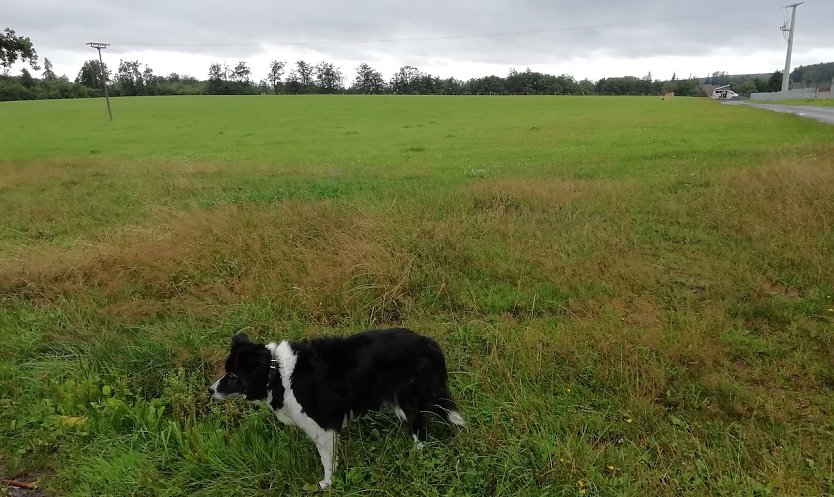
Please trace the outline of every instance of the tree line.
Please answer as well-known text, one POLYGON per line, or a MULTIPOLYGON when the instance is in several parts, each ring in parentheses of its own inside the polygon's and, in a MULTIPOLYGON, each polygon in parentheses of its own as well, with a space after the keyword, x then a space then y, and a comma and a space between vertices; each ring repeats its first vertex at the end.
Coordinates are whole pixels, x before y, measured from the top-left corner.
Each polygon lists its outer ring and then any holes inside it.
MULTIPOLYGON (((364 62, 356 68, 352 79, 348 80, 340 68, 326 61, 314 65, 301 59, 292 64, 277 60, 272 61, 264 78, 256 78, 248 64, 243 60, 234 65, 211 63, 205 80, 176 73, 157 75, 150 66, 135 60, 120 60, 115 72, 95 59, 84 62, 74 80, 56 75, 48 58, 44 59, 43 69, 37 65, 38 56, 30 40, 7 28, 0 38, 0 100, 101 97, 104 82, 112 96, 188 95, 321 94, 495 95, 658 95, 670 92, 685 96, 704 96, 703 83, 730 84, 730 77, 725 73, 715 72, 705 80, 693 77, 678 79, 675 74, 667 81, 654 80, 650 73, 643 77, 632 76, 603 78, 597 81, 578 80, 568 74, 554 75, 529 70, 522 71, 510 70, 506 77, 488 76, 463 80, 435 76, 409 65, 403 66, 390 78, 386 79, 379 71, 364 62), (25 66, 17 76, 8 75, 9 68, 18 60, 29 63, 32 70, 41 71, 40 78, 35 77, 25 66)), ((781 85, 781 72, 776 71, 769 79, 751 78, 733 83, 736 93, 745 94, 755 91, 778 91, 781 85)), ((834 69, 833 63, 799 67, 791 75, 803 80, 829 75, 834 69)))
MULTIPOLYGON (((776 92, 781 91, 783 71, 777 71, 768 75, 730 75, 725 72, 714 72, 704 80, 705 84, 718 86, 731 85, 733 90, 741 95, 749 96, 753 92, 776 92)), ((791 71, 791 86, 795 87, 816 86, 819 82, 825 80, 816 80, 812 83, 807 84, 801 81, 801 74, 805 66, 801 66, 791 71)))
POLYGON ((409 65, 403 66, 390 78, 386 79, 379 71, 364 62, 357 67, 352 79, 348 82, 340 68, 329 62, 313 64, 300 60, 291 65, 283 61, 272 61, 264 78, 256 80, 251 69, 244 60, 232 66, 219 63, 211 63, 205 80, 175 73, 164 76, 155 74, 151 67, 138 61, 120 60, 116 72, 96 60, 88 60, 82 66, 74 80, 54 74, 50 60, 46 58, 40 79, 34 76, 24 67, 19 76, 0 75, 0 100, 97 97, 102 95, 102 73, 106 81, 109 93, 114 96, 186 95, 327 94, 471 95, 658 95, 672 90, 679 95, 703 96, 700 81, 695 78, 667 81, 652 80, 650 74, 642 78, 630 77, 603 78, 597 81, 578 80, 567 74, 553 75, 530 70, 510 70, 507 76, 485 76, 464 81, 453 77, 441 78, 409 65))
POLYGON ((834 81, 834 62, 816 64, 799 66, 791 72, 791 81, 799 83, 806 87, 811 87, 817 85, 831 89, 831 86, 834 81))

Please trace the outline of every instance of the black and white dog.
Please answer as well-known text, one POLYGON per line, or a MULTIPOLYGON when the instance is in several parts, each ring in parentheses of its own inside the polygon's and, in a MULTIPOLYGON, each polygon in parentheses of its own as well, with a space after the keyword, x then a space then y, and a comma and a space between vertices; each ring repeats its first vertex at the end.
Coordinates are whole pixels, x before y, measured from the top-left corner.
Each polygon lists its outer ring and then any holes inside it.
POLYGON ((243 333, 232 337, 231 350, 225 364, 226 374, 209 388, 212 399, 221 400, 244 394, 249 401, 266 401, 281 422, 301 428, 316 444, 324 470, 324 479, 318 483, 322 489, 329 486, 336 466, 335 446, 336 434, 350 419, 385 406, 391 406, 398 418, 409 423, 413 435, 420 448, 426 439, 426 413, 435 414, 442 420, 456 426, 465 425, 448 390, 445 360, 440 346, 432 339, 402 328, 368 331, 345 337, 322 338, 300 341, 262 344, 254 343, 243 333))

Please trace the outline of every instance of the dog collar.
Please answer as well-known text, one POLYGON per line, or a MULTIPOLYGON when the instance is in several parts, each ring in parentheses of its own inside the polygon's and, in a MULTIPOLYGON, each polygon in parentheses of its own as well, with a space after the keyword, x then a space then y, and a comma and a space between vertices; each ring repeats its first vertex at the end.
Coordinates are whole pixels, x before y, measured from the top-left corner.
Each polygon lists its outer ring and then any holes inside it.
POLYGON ((275 356, 275 352, 273 348, 269 348, 271 357, 269 369, 270 369, 269 374, 267 388, 271 388, 272 385, 276 376, 279 372, 279 360, 275 356))

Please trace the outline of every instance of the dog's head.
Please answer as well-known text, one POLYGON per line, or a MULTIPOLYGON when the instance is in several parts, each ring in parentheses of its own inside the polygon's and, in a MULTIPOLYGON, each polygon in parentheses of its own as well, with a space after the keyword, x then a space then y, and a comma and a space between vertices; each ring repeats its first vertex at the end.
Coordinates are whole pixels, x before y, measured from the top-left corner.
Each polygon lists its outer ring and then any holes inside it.
POLYGON ((240 333, 232 338, 230 353, 225 363, 225 375, 207 389, 213 400, 225 400, 241 395, 246 396, 247 400, 264 400, 267 396, 267 384, 269 380, 269 368, 271 355, 268 349, 262 344, 252 342, 247 335, 240 333))

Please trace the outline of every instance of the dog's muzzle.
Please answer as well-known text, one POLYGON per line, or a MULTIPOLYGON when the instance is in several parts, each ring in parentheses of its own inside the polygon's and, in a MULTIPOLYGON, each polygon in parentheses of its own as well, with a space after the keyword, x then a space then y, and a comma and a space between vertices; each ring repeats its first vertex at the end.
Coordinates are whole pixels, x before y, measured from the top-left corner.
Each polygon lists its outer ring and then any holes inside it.
POLYGON ((208 392, 212 400, 222 401, 233 397, 239 394, 228 395, 221 393, 218 390, 220 379, 212 385, 207 388, 208 392))

